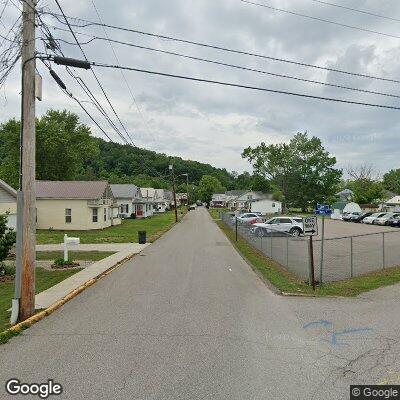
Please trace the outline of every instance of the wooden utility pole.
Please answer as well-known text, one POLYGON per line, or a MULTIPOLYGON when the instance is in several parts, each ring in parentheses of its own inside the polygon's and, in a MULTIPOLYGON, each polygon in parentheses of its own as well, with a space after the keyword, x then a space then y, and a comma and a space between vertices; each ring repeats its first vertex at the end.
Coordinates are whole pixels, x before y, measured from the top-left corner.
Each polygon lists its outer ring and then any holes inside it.
POLYGON ((23 320, 34 314, 35 310, 35 261, 36 255, 35 250, 36 240, 35 236, 36 232, 36 200, 35 177, 35 144, 36 138, 35 127, 35 12, 36 0, 24 0, 23 4, 22 19, 22 50, 21 54, 22 68, 22 84, 21 137, 21 167, 20 188, 23 192, 22 211, 23 226, 21 238, 22 242, 19 248, 22 253, 21 262, 21 287, 19 311, 19 320, 23 320))
POLYGON ((174 172, 173 165, 170 165, 169 168, 171 172, 172 181, 173 185, 173 196, 174 200, 175 216, 175 221, 178 222, 177 204, 176 197, 176 191, 175 176, 174 172))

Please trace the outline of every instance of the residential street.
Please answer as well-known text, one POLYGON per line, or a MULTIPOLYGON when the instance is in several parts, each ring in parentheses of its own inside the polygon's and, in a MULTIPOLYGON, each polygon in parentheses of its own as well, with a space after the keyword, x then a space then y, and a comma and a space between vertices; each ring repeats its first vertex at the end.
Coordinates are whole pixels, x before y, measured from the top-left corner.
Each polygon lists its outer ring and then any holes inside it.
POLYGON ((137 256, 52 314, 0 348, 0 399, 15 398, 5 394, 4 383, 11 378, 17 378, 24 382, 45 382, 51 378, 64 387, 63 399, 246 399, 348 399, 350 384, 377 384, 383 382, 400 383, 400 322, 399 285, 377 290, 354 299, 284 297, 274 294, 256 275, 231 245, 203 207, 189 212, 183 221, 137 256))

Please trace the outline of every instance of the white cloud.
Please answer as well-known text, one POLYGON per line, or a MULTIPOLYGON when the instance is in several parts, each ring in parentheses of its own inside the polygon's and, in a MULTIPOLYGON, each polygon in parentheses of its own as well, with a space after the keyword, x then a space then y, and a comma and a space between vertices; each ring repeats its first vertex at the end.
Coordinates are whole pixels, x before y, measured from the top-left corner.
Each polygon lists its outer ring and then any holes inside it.
MULTIPOLYGON (((158 151, 206 162, 232 170, 248 169, 248 164, 240 156, 242 148, 262 142, 276 143, 288 139, 298 131, 308 130, 310 134, 319 136, 327 149, 336 155, 340 166, 372 160, 381 171, 399 166, 397 149, 399 145, 399 112, 325 102, 171 79, 126 71, 125 75, 134 93, 143 117, 139 114, 119 71, 97 68, 96 72, 137 145, 158 151)), ((143 1, 121 0, 96 0, 96 5, 106 23, 284 58, 380 76, 400 77, 400 69, 396 62, 400 40, 313 21, 245 4, 237 0, 149 0, 143 1)), ((202 63, 115 44, 114 48, 122 65, 282 90, 375 103, 399 105, 398 99, 347 91, 202 63)), ((274 72, 370 90, 398 94, 398 84, 371 80, 244 56, 108 29, 107 33, 115 39, 274 72)), ((307 0, 287 1, 268 0, 269 4, 322 18, 396 35, 398 23, 319 4, 307 0)), ((61 92, 39 63, 43 77, 44 99, 38 106, 38 115, 50 108, 68 108, 80 114, 84 122, 93 125, 74 103, 61 92)), ((6 87, 7 103, 2 97, 0 113, 2 119, 19 116, 19 69, 10 76, 6 87)), ((347 0, 347 6, 400 17, 400 4, 393 0, 383 2, 347 0)), ((109 44, 103 41, 96 41, 84 46, 89 60, 116 63, 109 44)), ((62 3, 67 15, 97 20, 91 2, 69 0, 62 3)), ((54 67, 72 92, 83 100, 85 94, 61 67, 54 67)), ((88 72, 80 72, 102 103, 106 104, 101 92, 88 72)), ((62 43, 65 54, 74 57, 81 57, 78 47, 62 43)), ((105 36, 101 27, 78 28, 74 30, 105 36)), ((13 22, 16 16, 9 11, 4 20, 6 26, 13 22)), ((54 36, 71 41, 70 34, 56 31, 54 36)), ((101 116, 88 106, 107 130, 111 133, 101 116)), ((63 26, 55 20, 46 16, 48 24, 63 26)), ((53 4, 47 6, 56 11, 53 4)), ((101 134, 93 127, 95 134, 101 134)))

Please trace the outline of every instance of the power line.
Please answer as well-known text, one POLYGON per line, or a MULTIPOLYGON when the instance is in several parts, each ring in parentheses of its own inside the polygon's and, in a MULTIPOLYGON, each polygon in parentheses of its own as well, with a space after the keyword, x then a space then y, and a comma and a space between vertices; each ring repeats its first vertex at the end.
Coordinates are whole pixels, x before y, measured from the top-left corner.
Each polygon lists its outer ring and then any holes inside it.
POLYGON ((106 68, 122 69, 160 76, 176 78, 180 79, 213 84, 224 86, 234 87, 259 91, 266 92, 289 95, 306 98, 343 103, 373 107, 396 110, 400 110, 400 107, 378 104, 354 101, 320 96, 310 95, 300 93, 285 91, 271 89, 247 85, 244 85, 226 82, 193 77, 166 73, 124 66, 120 66, 108 64, 104 64, 95 62, 91 62, 91 65, 106 68))
POLYGON ((385 33, 361 27, 350 25, 329 20, 300 13, 295 12, 288 10, 275 7, 265 4, 258 3, 247 0, 240 0, 241 2, 265 8, 284 13, 305 18, 325 23, 352 29, 375 34, 387 37, 393 38, 400 39, 400 36, 385 33))
MULTIPOLYGON (((181 43, 188 44, 218 50, 264 59, 291 64, 299 66, 306 67, 338 73, 358 77, 394 83, 400 83, 400 80, 375 76, 373 75, 359 73, 312 64, 286 59, 264 55, 243 50, 238 50, 230 48, 180 38, 147 32, 113 25, 107 24, 103 24, 75 17, 66 17, 72 20, 84 22, 84 25, 71 24, 71 26, 82 28, 90 26, 103 26, 114 29, 151 37, 173 41, 181 43)), ((46 12, 46 14, 50 15, 57 19, 61 23, 65 25, 65 22, 61 21, 59 14, 46 12)))
MULTIPOLYGON (((94 77, 102 91, 106 99, 114 114, 123 128, 128 137, 134 147, 134 144, 130 135, 122 122, 115 109, 105 91, 96 74, 93 70, 91 70, 94 77)), ((56 3, 65 20, 70 31, 82 53, 86 61, 87 61, 87 59, 86 55, 75 34, 66 16, 65 15, 63 10, 58 0, 55 0, 56 3)))
POLYGON ((342 9, 344 9, 350 11, 376 17, 385 19, 393 21, 400 22, 400 19, 395 18, 384 15, 379 14, 368 11, 356 9, 351 7, 346 6, 327 2, 319 0, 310 0, 310 1, 321 4, 342 9))
MULTIPOLYGON (((227 67, 252 72, 288 79, 309 83, 321 85, 353 91, 364 93, 377 95, 396 98, 400 98, 400 95, 393 94, 369 90, 365 89, 361 89, 343 85, 330 83, 314 80, 288 75, 271 72, 247 67, 223 62, 189 55, 145 46, 138 45, 131 43, 113 39, 90 35, 85 33, 75 32, 78 35, 82 35, 92 38, 84 44, 88 44, 96 40, 101 40, 136 48, 147 50, 164 54, 176 56, 183 58, 227 67)), ((71 45, 76 45, 76 44, 65 40, 56 38, 59 40, 71 45)), ((56 27, 52 27, 54 30, 67 31, 66 29, 56 27)))
MULTIPOLYGON (((83 105, 81 101, 78 99, 70 92, 65 88, 61 87, 59 83, 60 88, 63 92, 71 98, 76 101, 81 108, 87 115, 92 121, 108 139, 112 142, 114 141, 111 138, 106 132, 91 115, 83 105)), ((44 62, 44 60, 42 60, 43 64, 46 66, 49 71, 52 71, 51 67, 44 62)))
MULTIPOLYGON (((149 134, 149 130, 148 125, 139 106, 135 96, 127 80, 125 75, 122 70, 120 70, 122 77, 129 92, 138 112, 146 127, 149 134)), ((106 37, 107 38, 103 40, 107 40, 113 53, 115 59, 118 65, 120 65, 120 62, 110 39, 104 26, 103 27, 103 31, 106 37)), ((103 25, 103 22, 99 12, 95 4, 94 0, 92 0, 92 3, 98 18, 101 24, 102 23, 103 25)))

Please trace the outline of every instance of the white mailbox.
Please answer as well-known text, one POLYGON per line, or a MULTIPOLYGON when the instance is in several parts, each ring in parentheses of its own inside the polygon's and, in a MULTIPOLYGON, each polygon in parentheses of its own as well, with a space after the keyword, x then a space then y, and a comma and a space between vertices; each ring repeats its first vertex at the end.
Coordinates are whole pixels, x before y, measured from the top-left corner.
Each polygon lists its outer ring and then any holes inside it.
POLYGON ((79 245, 80 243, 80 238, 74 237, 68 237, 66 233, 64 236, 64 244, 63 242, 64 248, 64 261, 67 261, 68 259, 68 245, 79 245))

